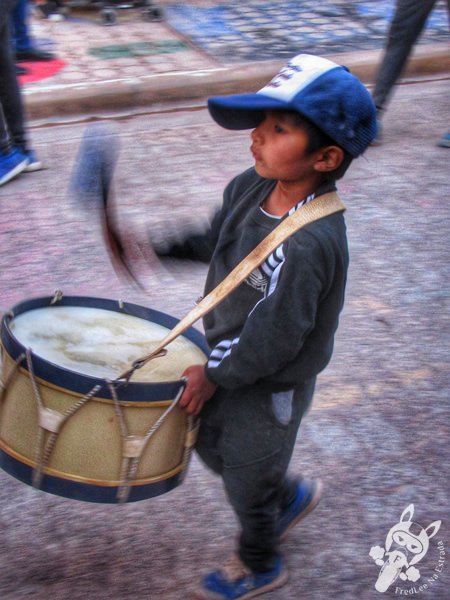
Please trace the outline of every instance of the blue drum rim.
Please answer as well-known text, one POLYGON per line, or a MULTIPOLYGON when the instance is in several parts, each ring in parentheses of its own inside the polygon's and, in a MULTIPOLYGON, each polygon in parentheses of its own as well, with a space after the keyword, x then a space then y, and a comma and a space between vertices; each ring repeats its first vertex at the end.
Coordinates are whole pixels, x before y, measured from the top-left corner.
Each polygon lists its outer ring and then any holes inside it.
MULTIPOLYGON (((101 486, 93 484, 89 484, 55 476, 45 473, 41 484, 37 491, 45 492, 62 497, 87 502, 95 503, 118 504, 117 496, 119 488, 115 486, 101 486)), ((129 493, 126 503, 144 500, 164 494, 172 490, 182 483, 185 476, 185 468, 178 473, 161 480, 139 485, 130 484, 129 493)), ((32 478, 33 468, 11 456, 6 452, 0 449, 0 466, 6 473, 25 484, 32 485, 32 478)))
MULTIPOLYGON (((17 304, 2 318, 0 334, 1 341, 6 351, 14 361, 27 349, 14 336, 9 325, 13 318, 34 309, 55 306, 67 306, 103 309, 129 315, 159 324, 169 329, 175 327, 179 320, 165 313, 136 304, 105 298, 100 298, 85 296, 63 296, 60 300, 53 304, 54 296, 45 296, 24 301, 17 304)), ((105 379, 90 376, 66 369, 47 360, 32 352, 32 360, 35 376, 49 383, 82 395, 89 393, 95 385, 101 386, 95 396, 99 398, 111 399, 110 391, 105 384, 105 379)), ((139 402, 149 402, 173 399, 184 384, 183 379, 164 382, 139 382, 131 381, 126 385, 117 386, 117 396, 120 401, 139 402)), ((193 343, 208 356, 209 348, 203 335, 193 327, 189 327, 182 335, 193 343)), ((25 362, 21 365, 26 368, 25 362)))

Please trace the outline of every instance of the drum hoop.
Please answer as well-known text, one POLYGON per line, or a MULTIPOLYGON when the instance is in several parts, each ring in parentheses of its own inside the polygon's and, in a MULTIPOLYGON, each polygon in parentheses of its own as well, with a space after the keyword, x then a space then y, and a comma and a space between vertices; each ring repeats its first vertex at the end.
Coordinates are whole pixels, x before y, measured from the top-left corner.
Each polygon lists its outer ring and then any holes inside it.
MULTIPOLYGON (((183 444, 182 461, 164 473, 158 472, 152 476, 135 478, 148 444, 175 408, 186 384, 184 377, 174 381, 158 382, 114 380, 89 376, 48 361, 24 346, 14 335, 11 322, 15 317, 38 308, 49 308, 53 305, 103 309, 153 322, 172 330, 179 321, 173 317, 155 310, 114 300, 81 296, 65 297, 60 294, 54 296, 38 298, 20 303, 2 317, 0 325, 0 349, 5 359, 12 362, 12 367, 6 377, 6 389, 13 386, 16 376, 25 376, 31 383, 38 416, 38 433, 35 446, 35 454, 23 455, 9 446, 8 442, 0 439, 0 466, 17 478, 36 487, 59 495, 99 502, 125 502, 143 499, 169 491, 184 479, 199 425, 192 417, 188 417, 185 435, 178 440, 183 444), (99 479, 53 468, 51 458, 60 433, 66 422, 91 401, 113 405, 116 416, 119 420, 122 449, 120 471, 114 478, 99 479), (163 409, 145 435, 134 434, 129 428, 127 413, 129 407, 152 409, 163 409), (46 387, 74 400, 62 412, 49 407, 41 393, 46 387), (98 492, 92 493, 88 488, 98 488, 98 492), (149 495, 148 487, 154 491, 149 495)), ((207 356, 209 352, 204 336, 191 327, 182 334, 207 356)))
MULTIPOLYGON (((57 470, 47 466, 43 470, 43 475, 48 475, 69 481, 79 482, 88 485, 96 485, 102 487, 119 487, 123 483, 118 480, 108 480, 88 478, 82 476, 69 474, 57 470)), ((129 483, 130 487, 150 484, 167 479, 174 476, 183 471, 187 467, 182 462, 171 470, 159 475, 142 479, 134 479, 129 483)), ((0 452, 3 452, 11 458, 20 462, 33 469, 36 467, 36 462, 22 455, 8 446, 4 441, 0 439, 0 452)))
MULTIPOLYGON (((173 328, 180 320, 159 311, 138 305, 110 299, 81 296, 62 296, 54 303, 54 296, 47 296, 24 301, 14 306, 11 311, 3 316, 1 323, 1 340, 5 350, 14 361, 25 349, 19 340, 14 335, 10 327, 10 321, 17 316, 37 308, 49 307, 53 305, 103 309, 129 315, 159 324, 169 329, 173 328)), ((56 385, 61 389, 69 389, 78 394, 83 395, 87 393, 96 385, 103 386, 96 395, 96 399, 102 398, 110 401, 109 391, 105 385, 105 379, 94 377, 70 370, 42 358, 36 354, 32 353, 36 379, 43 380, 49 385, 56 385), (54 381, 59 381, 61 385, 55 384, 54 381)), ((139 406, 143 402, 147 403, 159 402, 161 397, 173 398, 184 382, 180 380, 156 382, 145 382, 131 381, 125 386, 118 386, 117 391, 120 402, 136 402, 139 406)), ((191 327, 182 335, 192 342, 208 357, 209 351, 205 338, 199 331, 191 327)))
MULTIPOLYGON (((126 398, 121 398, 119 402, 127 407, 150 408, 163 408, 172 403, 173 399, 148 401, 127 400, 126 398)), ((36 382, 43 386, 58 392, 62 393, 66 396, 70 396, 76 398, 81 398, 84 394, 63 387, 48 381, 48 380, 35 376, 36 382)), ((91 398, 91 402, 97 402, 109 405, 113 405, 113 400, 110 396, 107 398, 95 395, 91 398)), ((25 367, 19 366, 17 369, 19 373, 26 377, 30 377, 29 370, 25 367)), ((10 360, 14 361, 13 357, 9 354, 5 347, 5 352, 10 360)), ((33 361, 36 361, 36 355, 32 353, 33 361)), ((105 384, 105 380, 99 380, 102 382, 105 384)), ((180 385, 184 382, 180 379, 180 385)))

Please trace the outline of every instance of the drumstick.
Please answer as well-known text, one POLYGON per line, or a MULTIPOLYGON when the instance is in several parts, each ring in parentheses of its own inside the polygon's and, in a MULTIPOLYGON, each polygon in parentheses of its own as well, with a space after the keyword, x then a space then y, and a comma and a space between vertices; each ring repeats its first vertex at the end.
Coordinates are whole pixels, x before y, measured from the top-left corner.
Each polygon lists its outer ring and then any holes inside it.
POLYGON ((69 187, 69 193, 76 203, 77 207, 82 206, 88 209, 92 207, 99 209, 103 236, 112 264, 119 276, 125 276, 127 281, 131 281, 144 289, 134 272, 123 247, 117 228, 117 218, 111 198, 112 181, 120 149, 116 126, 111 123, 99 122, 86 127, 72 171, 69 187))

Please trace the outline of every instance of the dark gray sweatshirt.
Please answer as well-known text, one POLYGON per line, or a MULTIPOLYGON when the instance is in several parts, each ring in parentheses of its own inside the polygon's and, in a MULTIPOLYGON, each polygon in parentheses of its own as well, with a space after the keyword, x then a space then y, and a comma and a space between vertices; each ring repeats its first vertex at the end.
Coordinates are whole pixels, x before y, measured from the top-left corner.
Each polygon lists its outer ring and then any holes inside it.
MULTIPOLYGON (((298 383, 317 375, 328 363, 332 355, 334 336, 343 304, 348 262, 348 253, 344 217, 340 212, 310 224, 291 236, 243 283, 203 319, 207 341, 212 349, 206 369, 208 377, 219 386, 230 389, 258 383, 267 386, 274 391, 294 389, 298 383)), ((278 225, 279 220, 263 212, 260 205, 276 185, 275 181, 262 178, 251 168, 232 180, 225 190, 222 208, 215 216, 208 231, 199 235, 190 235, 182 242, 157 253, 184 258, 197 259, 210 263, 205 289, 205 295, 219 284, 234 267, 265 237, 278 225)), ((334 189, 334 185, 326 185, 317 190, 315 197, 334 189)), ((302 201, 294 209, 301 210, 302 201)))

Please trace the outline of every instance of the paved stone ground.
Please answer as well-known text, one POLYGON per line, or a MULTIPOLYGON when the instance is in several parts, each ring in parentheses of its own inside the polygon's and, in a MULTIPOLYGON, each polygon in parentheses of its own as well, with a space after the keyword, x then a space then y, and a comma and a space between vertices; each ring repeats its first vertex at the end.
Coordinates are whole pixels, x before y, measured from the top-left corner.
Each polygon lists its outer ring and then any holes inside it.
MULTIPOLYGON (((234 63, 242 61, 258 61, 272 59, 286 59, 301 52, 324 54, 379 49, 383 47, 389 22, 392 16, 395 4, 394 0, 370 0, 351 2, 344 0, 325 0, 319 3, 284 0, 271 1, 263 0, 251 0, 244 3, 228 2, 191 3, 180 3, 168 4, 164 10, 165 19, 174 29, 185 35, 195 44, 222 63, 234 63)), ((448 17, 445 3, 438 3, 432 14, 420 39, 421 43, 445 41, 448 35, 448 17)))
MULTIPOLYGON (((437 571, 440 547, 450 548, 448 467, 449 391, 449 355, 448 176, 449 152, 434 145, 448 125, 449 99, 447 79, 399 87, 385 119, 385 142, 355 163, 339 188, 346 202, 351 256, 348 292, 332 362, 321 377, 313 408, 303 422, 292 465, 293 470, 324 479, 325 495, 317 510, 291 534, 283 547, 290 573, 289 584, 266 597, 275 600, 380 599, 374 587, 379 569, 368 555, 372 545, 384 545, 386 534, 409 503, 415 503, 414 520, 425 527, 436 519, 443 522, 419 568, 422 576, 417 583, 397 581, 384 596, 393 599, 406 590, 414 597, 441 600, 448 598, 448 554, 441 574, 437 571), (417 591, 426 582, 428 590, 417 591)), ((237 530, 219 482, 194 459, 187 480, 180 488, 158 498, 124 506, 92 505, 43 494, 0 472, 0 597, 4 600, 127 600, 133 598, 184 600, 201 573, 222 562, 232 548, 237 530)), ((169 275, 147 273, 148 295, 133 289, 117 279, 100 240, 94 212, 79 212, 66 195, 71 166, 84 128, 83 124, 32 129, 33 144, 51 168, 22 176, 1 189, 0 307, 7 309, 21 300, 63 289, 66 293, 123 298, 183 317, 201 291, 206 270, 203 266, 173 264, 169 275)), ((219 201, 223 187, 232 176, 251 163, 246 132, 225 132, 212 123, 203 109, 193 112, 158 114, 118 120, 122 150, 114 186, 124 228, 137 228, 144 218, 154 239, 200 219, 219 201)))
MULTIPOLYGON (((84 112, 102 95, 99 106, 119 106, 119 99, 126 94, 125 107, 139 101, 138 96, 145 88, 146 104, 164 99, 165 86, 174 85, 177 77, 190 77, 189 82, 177 92, 181 97, 210 94, 216 91, 202 91, 202 84, 211 79, 225 77, 241 72, 240 81, 235 76, 234 91, 238 83, 252 82, 252 89, 258 89, 278 68, 280 61, 301 51, 335 56, 341 54, 342 60, 349 61, 348 51, 357 51, 356 57, 372 64, 370 73, 364 80, 369 81, 378 62, 393 0, 359 0, 355 2, 339 0, 316 3, 254 0, 244 3, 226 3, 215 0, 192 0, 187 3, 161 2, 165 17, 161 22, 145 22, 137 9, 120 11, 116 26, 110 27, 103 26, 94 7, 75 10, 66 20, 56 22, 30 17, 31 30, 37 45, 54 52, 64 64, 48 65, 50 76, 28 83, 22 78, 24 97, 33 119, 38 115, 53 116, 74 110, 84 112), (242 77, 243 69, 252 65, 256 63, 256 69, 242 77), (255 82, 255 73, 261 73, 264 82, 255 82), (274 61, 270 76, 265 72, 274 61), (300 17, 292 18, 296 8, 300 17)), ((434 11, 420 41, 431 47, 444 48, 448 35, 445 7, 442 0, 434 11)), ((449 64, 444 52, 439 50, 440 64, 449 64)), ((41 74, 46 65, 41 63, 39 67, 41 74)), ((32 62, 25 65, 33 69, 32 62)))
POLYGON ((140 18, 136 11, 126 13, 115 26, 110 27, 104 26, 97 20, 85 18, 72 18, 59 22, 31 18, 32 31, 38 45, 55 53, 58 57, 66 62, 66 66, 50 78, 29 84, 29 89, 35 91, 42 87, 74 84, 85 81, 88 86, 100 81, 108 81, 123 77, 137 78, 143 75, 197 70, 213 66, 216 62, 207 58, 168 29, 164 23, 148 22, 140 18))

